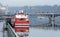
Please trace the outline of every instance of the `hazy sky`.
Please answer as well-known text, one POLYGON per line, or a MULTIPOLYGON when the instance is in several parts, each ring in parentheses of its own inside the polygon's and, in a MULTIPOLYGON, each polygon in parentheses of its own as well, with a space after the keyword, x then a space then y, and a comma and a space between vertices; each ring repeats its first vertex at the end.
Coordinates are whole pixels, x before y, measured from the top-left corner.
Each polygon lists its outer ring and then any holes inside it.
POLYGON ((42 5, 57 5, 55 4, 60 5, 60 0, 0 0, 0 1, 3 5, 14 6, 27 6, 25 5, 29 6, 42 5))

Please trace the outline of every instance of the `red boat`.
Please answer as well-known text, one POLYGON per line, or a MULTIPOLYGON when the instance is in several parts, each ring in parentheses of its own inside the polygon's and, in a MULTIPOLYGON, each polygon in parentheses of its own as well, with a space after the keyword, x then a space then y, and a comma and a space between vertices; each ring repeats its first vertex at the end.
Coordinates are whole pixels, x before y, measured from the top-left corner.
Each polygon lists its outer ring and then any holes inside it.
POLYGON ((23 14, 25 13, 23 11, 20 11, 13 17, 12 22, 13 26, 14 24, 14 28, 15 32, 19 33, 22 32, 29 32, 29 18, 27 14, 23 14))

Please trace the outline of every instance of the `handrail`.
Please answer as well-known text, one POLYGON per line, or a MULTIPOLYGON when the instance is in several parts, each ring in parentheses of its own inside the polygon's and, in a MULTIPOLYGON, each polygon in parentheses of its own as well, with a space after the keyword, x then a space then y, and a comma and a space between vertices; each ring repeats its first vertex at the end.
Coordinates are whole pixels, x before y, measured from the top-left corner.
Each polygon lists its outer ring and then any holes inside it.
POLYGON ((19 37, 15 32, 13 28, 9 25, 9 22, 7 26, 8 30, 8 37, 19 37))

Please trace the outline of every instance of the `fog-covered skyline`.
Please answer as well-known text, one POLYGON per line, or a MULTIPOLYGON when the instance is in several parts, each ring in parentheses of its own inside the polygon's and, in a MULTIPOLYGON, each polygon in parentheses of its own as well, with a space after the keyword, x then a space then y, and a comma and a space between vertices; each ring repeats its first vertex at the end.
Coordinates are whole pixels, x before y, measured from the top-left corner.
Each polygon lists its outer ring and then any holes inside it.
POLYGON ((3 5, 14 6, 30 6, 43 5, 60 5, 60 0, 0 0, 0 1, 3 5))

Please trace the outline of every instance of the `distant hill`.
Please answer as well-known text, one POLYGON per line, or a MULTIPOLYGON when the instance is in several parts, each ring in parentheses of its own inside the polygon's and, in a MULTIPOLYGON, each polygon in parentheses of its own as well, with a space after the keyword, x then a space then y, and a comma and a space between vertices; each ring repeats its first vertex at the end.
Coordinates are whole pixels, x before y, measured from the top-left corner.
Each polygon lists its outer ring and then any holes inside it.
POLYGON ((59 5, 56 5, 52 6, 30 6, 18 7, 9 7, 9 11, 14 12, 14 11, 17 12, 19 10, 23 10, 27 13, 38 12, 48 12, 52 13, 52 12, 56 13, 60 13, 60 5, 58 6, 59 5))

